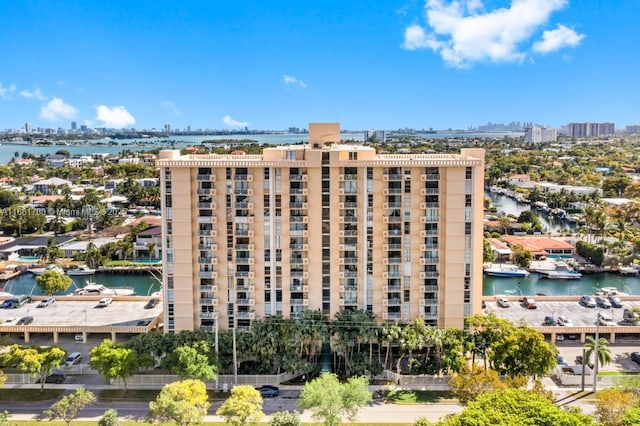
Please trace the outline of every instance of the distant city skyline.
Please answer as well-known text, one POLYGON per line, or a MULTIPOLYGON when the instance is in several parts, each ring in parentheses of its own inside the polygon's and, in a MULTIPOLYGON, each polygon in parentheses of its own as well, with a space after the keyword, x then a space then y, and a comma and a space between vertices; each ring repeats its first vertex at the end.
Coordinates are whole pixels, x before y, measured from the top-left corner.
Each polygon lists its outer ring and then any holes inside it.
POLYGON ((635 71, 639 61, 633 44, 640 36, 635 20, 640 12, 639 2, 601 2, 594 0, 378 0, 326 1, 308 4, 289 0, 272 3, 244 0, 233 2, 112 1, 107 9, 100 3, 35 1, 3 3, 3 25, 0 29, 5 64, 0 75, 0 129, 49 128, 69 128, 72 121, 90 128, 163 129, 167 123, 171 129, 283 129, 306 126, 307 121, 341 122, 344 129, 465 129, 489 122, 531 122, 558 128, 572 122, 614 122, 617 129, 640 124, 640 117, 634 104, 640 91, 635 71))

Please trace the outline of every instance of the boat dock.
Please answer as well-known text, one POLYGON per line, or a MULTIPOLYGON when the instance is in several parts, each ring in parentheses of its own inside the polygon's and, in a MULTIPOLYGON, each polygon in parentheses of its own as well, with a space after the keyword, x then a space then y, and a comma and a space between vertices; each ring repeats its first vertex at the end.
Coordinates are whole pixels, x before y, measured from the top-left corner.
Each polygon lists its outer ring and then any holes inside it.
POLYGON ((161 266, 147 265, 149 266, 127 266, 99 267, 98 270, 100 273, 113 274, 138 274, 159 273, 163 272, 161 266))

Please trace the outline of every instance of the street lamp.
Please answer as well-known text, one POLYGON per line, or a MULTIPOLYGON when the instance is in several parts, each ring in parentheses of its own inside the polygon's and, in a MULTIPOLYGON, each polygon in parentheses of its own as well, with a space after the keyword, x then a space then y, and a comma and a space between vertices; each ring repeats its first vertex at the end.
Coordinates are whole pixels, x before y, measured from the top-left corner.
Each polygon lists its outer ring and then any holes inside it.
POLYGON ((598 362, 599 358, 598 356, 599 346, 599 331, 600 319, 601 315, 598 311, 596 322, 595 347, 594 345, 595 356, 593 374, 594 375, 593 380, 593 392, 595 393, 597 389, 598 362))

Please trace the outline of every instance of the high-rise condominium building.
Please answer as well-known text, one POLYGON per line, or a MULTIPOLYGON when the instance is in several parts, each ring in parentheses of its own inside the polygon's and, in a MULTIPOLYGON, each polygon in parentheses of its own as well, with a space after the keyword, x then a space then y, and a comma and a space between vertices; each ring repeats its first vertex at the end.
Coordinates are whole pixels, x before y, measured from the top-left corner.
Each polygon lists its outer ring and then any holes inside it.
POLYGON ((615 127, 614 123, 588 123, 569 123, 567 126, 567 135, 570 137, 595 137, 610 136, 615 134, 615 127))
POLYGON ((482 288, 482 230, 484 153, 483 149, 463 149, 460 154, 428 154, 384 155, 367 146, 341 144, 338 123, 311 123, 309 129, 309 144, 265 148, 262 155, 182 155, 176 150, 161 151, 159 162, 162 192, 165 331, 246 327, 254 320, 277 314, 296 319, 304 310, 320 310, 330 318, 343 309, 369 310, 381 321, 408 322, 418 317, 437 327, 463 327, 464 316, 480 312, 482 288))
POLYGON ((525 128, 524 138, 524 142, 528 144, 532 144, 550 142, 557 142, 557 130, 551 127, 545 126, 541 126, 533 125, 525 128))

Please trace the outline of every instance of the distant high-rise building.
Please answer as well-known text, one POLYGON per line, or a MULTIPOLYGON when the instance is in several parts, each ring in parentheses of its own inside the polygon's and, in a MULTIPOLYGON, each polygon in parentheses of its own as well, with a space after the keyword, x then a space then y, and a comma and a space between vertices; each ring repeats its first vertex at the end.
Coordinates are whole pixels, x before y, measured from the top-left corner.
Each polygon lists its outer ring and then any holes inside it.
POLYGON ((365 141, 374 142, 386 142, 386 132, 383 130, 372 130, 368 131, 365 131, 364 137, 365 141))
POLYGON ((164 310, 165 331, 247 328, 253 321, 276 315, 298 319, 306 310, 320 310, 330 318, 342 310, 361 309, 374 313, 379 321, 409 322, 420 317, 431 326, 464 328, 464 318, 481 312, 482 284, 482 220, 484 200, 484 149, 464 149, 458 154, 380 154, 365 145, 341 143, 339 123, 312 123, 309 127, 309 143, 265 148, 261 155, 181 155, 179 150, 161 150, 157 163, 161 178, 164 310))
POLYGON ((525 128, 524 140, 526 144, 531 144, 549 142, 555 142, 557 139, 557 129, 550 127, 533 125, 533 126, 525 128))
POLYGON ((170 124, 165 124, 164 127, 164 132, 167 133, 171 133, 171 128, 170 124))
POLYGON ((76 131, 77 129, 77 123, 76 121, 72 121, 71 124, 71 129, 72 131, 76 131))
POLYGON ((595 123, 585 122, 583 123, 569 123, 567 126, 567 135, 570 137, 580 138, 581 137, 597 137, 610 136, 615 134, 615 127, 614 123, 607 122, 603 123, 595 123))
POLYGON ((640 135, 640 125, 629 125, 625 127, 625 131, 627 134, 636 135, 640 135))
POLYGON ((31 133, 32 131, 32 127, 31 123, 27 122, 26 122, 24 126, 24 129, 26 133, 31 133))

